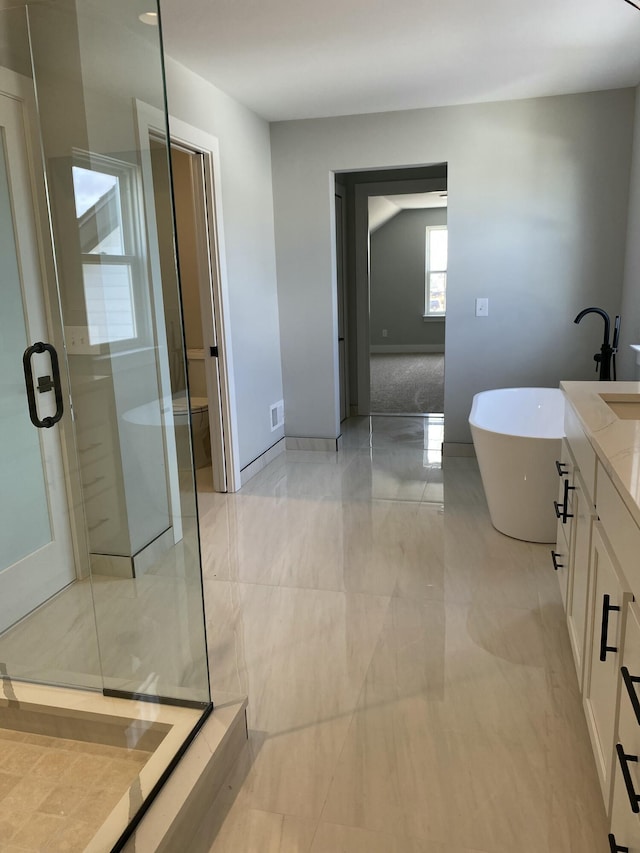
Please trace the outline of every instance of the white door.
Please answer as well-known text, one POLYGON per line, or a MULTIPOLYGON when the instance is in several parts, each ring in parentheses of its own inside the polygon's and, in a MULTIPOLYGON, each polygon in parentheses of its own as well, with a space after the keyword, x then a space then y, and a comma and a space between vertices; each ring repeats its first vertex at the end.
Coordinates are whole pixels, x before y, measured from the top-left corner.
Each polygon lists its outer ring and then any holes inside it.
MULTIPOLYGON (((30 344, 51 341, 46 317, 43 274, 37 233, 26 109, 32 83, 4 69, 0 69, 0 330, 0 633, 75 579, 75 572, 59 430, 59 426, 37 429, 30 420, 23 366, 23 353, 30 344)), ((39 419, 43 420, 56 412, 55 391, 34 392, 39 419)), ((52 364, 48 352, 32 355, 31 364, 36 386, 39 377, 52 376, 52 364)))

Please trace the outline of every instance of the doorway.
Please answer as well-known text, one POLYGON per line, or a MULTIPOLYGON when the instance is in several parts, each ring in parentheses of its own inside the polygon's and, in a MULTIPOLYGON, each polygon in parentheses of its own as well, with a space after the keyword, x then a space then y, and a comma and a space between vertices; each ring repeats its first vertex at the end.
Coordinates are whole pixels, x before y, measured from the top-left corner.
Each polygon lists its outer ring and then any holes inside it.
POLYGON ((447 190, 436 190, 430 192, 377 195, 368 197, 369 271, 369 336, 370 408, 372 414, 395 415, 443 415, 448 231, 447 226, 447 190))
POLYGON ((219 351, 215 320, 216 306, 212 296, 211 269, 218 266, 215 258, 213 265, 210 256, 211 241, 209 232, 204 181, 203 153, 171 141, 172 180, 181 287, 184 331, 187 351, 188 373, 187 398, 191 415, 193 449, 199 489, 227 492, 227 484, 224 419, 222 414, 219 351))
MULTIPOLYGON (((446 271, 429 264, 430 243, 429 232, 446 227, 447 193, 447 164, 428 166, 336 173, 336 190, 343 186, 346 252, 345 303, 348 308, 346 327, 347 346, 345 374, 348 378, 349 413, 358 414, 443 414, 446 310, 446 271), (382 402, 378 395, 378 373, 387 373, 386 386, 382 402)), ((339 286, 340 251, 337 238, 337 282, 339 286)))
MULTIPOLYGON (((149 160, 143 163, 143 182, 150 187, 149 196, 156 199, 170 198, 174 209, 180 278, 181 304, 174 317, 168 318, 167 335, 169 346, 178 354, 183 333, 187 348, 188 370, 183 386, 185 416, 189 412, 198 488, 203 491, 232 492, 240 488, 241 480, 237 452, 238 440, 233 361, 227 319, 228 296, 220 188, 220 163, 217 139, 198 128, 170 117, 171 176, 167 173, 163 155, 167 136, 163 113, 139 100, 136 105, 140 146, 148 150, 149 160)), ((175 264, 173 236, 168 233, 158 241, 160 272, 175 264)), ((170 355, 169 370, 173 379, 170 355)))

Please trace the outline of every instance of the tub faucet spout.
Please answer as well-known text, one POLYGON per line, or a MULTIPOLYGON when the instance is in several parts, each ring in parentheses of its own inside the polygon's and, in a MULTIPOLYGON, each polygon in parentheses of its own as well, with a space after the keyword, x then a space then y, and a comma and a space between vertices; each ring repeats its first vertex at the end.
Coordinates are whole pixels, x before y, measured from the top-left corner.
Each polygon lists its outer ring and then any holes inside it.
POLYGON ((613 359, 613 378, 616 379, 615 358, 615 353, 617 352, 620 323, 620 317, 616 316, 615 322, 614 339, 611 345, 609 342, 610 330, 610 319, 608 314, 602 309, 598 307, 588 307, 579 312, 574 321, 577 325, 588 314, 595 313, 601 316, 604 322, 604 334, 603 341, 600 352, 594 355, 594 360, 596 363, 596 372, 599 372, 599 379, 602 381, 607 381, 611 379, 611 365, 613 359))

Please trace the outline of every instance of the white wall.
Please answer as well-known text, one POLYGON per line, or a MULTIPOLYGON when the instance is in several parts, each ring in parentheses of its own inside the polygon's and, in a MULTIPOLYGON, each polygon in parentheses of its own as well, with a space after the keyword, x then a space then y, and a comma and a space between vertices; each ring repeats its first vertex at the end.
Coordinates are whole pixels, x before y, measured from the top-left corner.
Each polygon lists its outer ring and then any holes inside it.
POLYGON ((271 126, 279 305, 288 434, 333 437, 338 434, 335 268, 332 211, 332 172, 448 162, 449 264, 445 406, 447 442, 470 442, 467 418, 473 394, 482 389, 524 384, 557 386, 559 379, 593 379, 593 355, 601 344, 601 331, 586 320, 578 328, 572 321, 579 309, 594 303, 615 314, 621 301, 634 97, 633 89, 548 98, 358 116, 276 123, 271 126), (489 297, 490 317, 474 317, 474 297, 489 297))
MULTIPOLYGON (((229 313, 235 377, 239 438, 240 466, 244 467, 284 435, 283 428, 271 433, 269 406, 283 397, 275 262, 269 126, 265 121, 215 87, 167 57, 166 67, 169 114, 217 137, 220 144, 221 182, 226 258, 230 298, 229 313)), ((165 50, 171 54, 171 40, 169 32, 165 38, 165 50)))
POLYGON ((640 100, 638 96, 640 89, 636 89, 636 111, 635 120, 632 169, 631 176, 624 287, 621 314, 622 318, 620 340, 620 351, 617 359, 619 379, 632 379, 640 376, 640 368, 636 369, 636 353, 629 349, 629 344, 640 344, 640 100))

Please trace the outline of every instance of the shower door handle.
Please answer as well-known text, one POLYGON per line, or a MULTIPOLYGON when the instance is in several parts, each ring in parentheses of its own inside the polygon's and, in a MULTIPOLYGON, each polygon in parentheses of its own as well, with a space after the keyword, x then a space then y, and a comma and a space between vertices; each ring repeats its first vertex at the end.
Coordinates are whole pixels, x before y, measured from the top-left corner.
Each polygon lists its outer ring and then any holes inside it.
POLYGON ((57 353, 54 347, 50 344, 42 342, 37 342, 26 349, 23 355, 23 365, 29 412, 31 422, 38 428, 50 428, 60 421, 63 415, 63 399, 60 378, 59 363, 57 353), (41 354, 48 351, 50 358, 53 377, 38 377, 38 392, 43 393, 50 390, 54 390, 55 394, 56 409, 55 414, 41 419, 38 414, 35 392, 34 381, 31 361, 34 354, 41 354))

